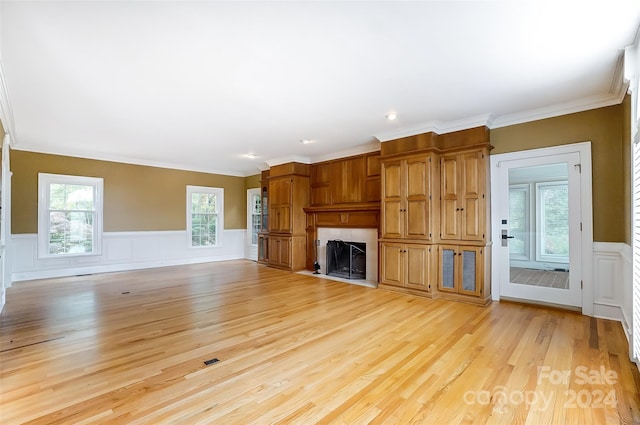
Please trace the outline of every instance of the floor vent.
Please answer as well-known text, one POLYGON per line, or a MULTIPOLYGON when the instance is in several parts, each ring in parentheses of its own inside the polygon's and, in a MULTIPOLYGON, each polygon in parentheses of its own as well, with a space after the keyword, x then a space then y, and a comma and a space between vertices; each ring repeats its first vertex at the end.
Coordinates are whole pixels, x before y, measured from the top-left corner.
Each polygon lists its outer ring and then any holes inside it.
POLYGON ((220 361, 218 360, 220 359, 215 358, 208 360, 204 361, 204 364, 207 366, 214 364, 220 361))

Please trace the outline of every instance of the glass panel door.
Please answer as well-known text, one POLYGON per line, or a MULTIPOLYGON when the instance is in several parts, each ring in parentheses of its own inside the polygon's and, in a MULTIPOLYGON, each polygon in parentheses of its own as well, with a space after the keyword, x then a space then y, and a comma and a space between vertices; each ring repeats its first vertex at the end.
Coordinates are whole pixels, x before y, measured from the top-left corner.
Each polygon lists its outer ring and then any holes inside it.
POLYGON ((569 154, 549 155, 534 158, 501 162, 497 171, 499 175, 499 190, 493 195, 500 197, 500 240, 494 242, 494 255, 505 257, 499 272, 500 282, 500 296, 572 306, 581 306, 580 231, 580 156, 578 152, 569 154))

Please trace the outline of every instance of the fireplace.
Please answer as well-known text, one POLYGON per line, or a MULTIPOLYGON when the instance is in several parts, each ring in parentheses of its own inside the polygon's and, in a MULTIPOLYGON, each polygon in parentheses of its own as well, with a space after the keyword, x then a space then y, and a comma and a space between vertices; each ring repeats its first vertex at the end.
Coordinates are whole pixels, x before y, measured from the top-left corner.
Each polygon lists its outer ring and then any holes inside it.
POLYGON ((326 247, 326 274, 332 276, 350 279, 366 279, 366 243, 362 242, 347 242, 340 240, 328 240, 326 247))

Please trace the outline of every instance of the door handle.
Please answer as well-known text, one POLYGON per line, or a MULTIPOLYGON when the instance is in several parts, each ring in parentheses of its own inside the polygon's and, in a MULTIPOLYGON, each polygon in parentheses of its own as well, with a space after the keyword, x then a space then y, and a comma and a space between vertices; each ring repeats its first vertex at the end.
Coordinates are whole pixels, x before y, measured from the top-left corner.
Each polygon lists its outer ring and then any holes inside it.
POLYGON ((508 245, 508 239, 512 239, 516 237, 512 236, 509 236, 508 234, 508 230, 506 229, 502 229, 501 232, 501 246, 503 247, 507 247, 508 245))

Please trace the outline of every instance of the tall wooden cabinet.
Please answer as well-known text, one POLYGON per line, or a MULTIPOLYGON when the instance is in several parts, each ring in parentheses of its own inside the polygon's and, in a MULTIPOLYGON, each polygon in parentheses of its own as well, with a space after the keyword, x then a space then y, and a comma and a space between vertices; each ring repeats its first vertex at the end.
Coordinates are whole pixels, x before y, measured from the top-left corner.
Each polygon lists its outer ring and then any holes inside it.
POLYGON ((430 293, 435 283, 437 271, 434 266, 436 253, 431 244, 435 230, 434 205, 434 187, 437 187, 438 178, 437 174, 438 163, 434 152, 415 155, 401 155, 382 159, 381 233, 379 257, 380 261, 380 284, 430 293))
POLYGON ((433 231, 432 218, 433 213, 432 200, 432 186, 436 180, 434 174, 435 167, 433 154, 426 154, 383 162, 382 193, 382 238, 431 240, 433 231))
POLYGON ((309 165, 298 163, 290 163, 271 167, 269 177, 268 192, 269 196, 268 217, 269 230, 268 235, 268 262, 269 266, 285 269, 293 271, 304 269, 306 264, 306 215, 303 209, 309 206, 310 195, 309 174, 309 165))
POLYGON ((475 149, 470 151, 442 155, 441 160, 442 179, 441 184, 442 209, 441 232, 441 239, 450 240, 484 241, 485 237, 486 195, 486 178, 487 160, 483 149, 475 149))
POLYGON ((490 303, 489 256, 490 247, 488 242, 489 226, 488 220, 489 132, 485 127, 440 135, 429 133, 383 143, 381 152, 382 180, 380 259, 380 287, 419 294, 429 297, 440 297, 482 304, 490 303))

